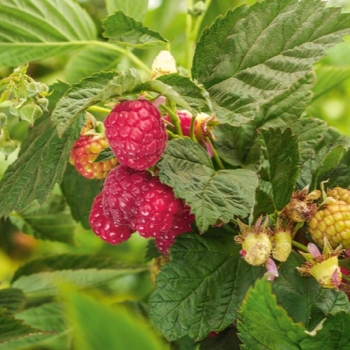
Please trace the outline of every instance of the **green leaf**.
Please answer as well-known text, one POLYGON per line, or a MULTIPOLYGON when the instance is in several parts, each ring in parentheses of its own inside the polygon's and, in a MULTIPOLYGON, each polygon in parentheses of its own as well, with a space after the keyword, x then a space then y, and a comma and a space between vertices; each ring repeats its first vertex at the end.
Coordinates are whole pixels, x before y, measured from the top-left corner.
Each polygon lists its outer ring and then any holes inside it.
POLYGON ((69 302, 68 306, 70 311, 70 315, 69 319, 74 329, 75 340, 77 349, 91 350, 108 349, 115 349, 117 344, 118 350, 142 349, 143 350, 160 350, 165 349, 165 345, 143 321, 134 315, 116 307, 113 309, 102 304, 102 303, 77 293, 70 293, 69 302))
POLYGON ((322 137, 318 143, 314 145, 313 149, 314 153, 313 157, 304 162, 303 166, 301 169, 300 186, 310 185, 310 189, 315 188, 322 179, 325 174, 337 167, 349 146, 349 139, 342 135, 334 128, 328 128, 322 133, 322 137))
POLYGON ((311 332, 310 336, 303 340, 300 344, 300 349, 305 350, 317 350, 322 348, 329 350, 334 350, 347 349, 349 345, 350 341, 350 335, 349 331, 350 323, 350 312, 341 312, 329 316, 320 327, 316 332, 311 332))
POLYGON ((12 339, 33 334, 37 334, 42 333, 41 331, 32 327, 28 325, 23 324, 23 322, 12 317, 8 316, 7 317, 4 313, 0 313, 0 348, 1 350, 1 344, 11 339, 12 339))
POLYGON ((18 289, 11 288, 8 288, 0 290, 0 309, 5 309, 5 314, 8 315, 12 315, 20 310, 25 306, 26 302, 26 298, 22 291, 18 289))
POLYGON ((200 111, 205 111, 209 110, 207 92, 204 88, 199 86, 188 78, 174 73, 175 74, 162 75, 156 79, 170 86, 194 109, 200 111))
POLYGON ((109 42, 121 43, 130 46, 142 48, 145 48, 150 46, 163 44, 167 43, 167 40, 163 38, 160 34, 145 27, 142 23, 137 21, 133 18, 127 15, 120 11, 118 11, 112 15, 108 16, 102 23, 104 30, 103 36, 107 38, 109 42))
POLYGON ((105 269, 99 270, 95 268, 88 268, 86 269, 64 270, 49 272, 42 272, 20 277, 12 283, 12 287, 15 288, 21 289, 26 296, 31 297, 53 296, 57 295, 59 286, 63 283, 69 283, 79 288, 84 288, 91 287, 106 283, 114 279, 127 274, 140 272, 145 268, 123 268, 119 270, 117 269, 105 269))
POLYGON ((68 165, 65 172, 61 185, 62 192, 66 199, 71 211, 73 217, 76 221, 81 223, 84 228, 88 229, 90 228, 89 217, 92 204, 95 197, 101 192, 102 186, 102 181, 98 180, 87 179, 82 176, 77 172, 73 166, 68 165))
POLYGON ((262 106, 270 103, 281 96, 285 99, 294 92, 292 88, 311 71, 312 64, 325 55, 325 50, 340 42, 344 36, 350 33, 350 19, 349 14, 341 14, 340 8, 325 8, 325 4, 321 1, 276 0, 269 0, 262 2, 258 2, 251 6, 240 6, 230 11, 223 17, 219 17, 212 26, 204 31, 197 45, 193 61, 193 77, 205 86, 214 102, 215 107, 219 121, 237 125, 255 118, 262 106))
POLYGON ((148 0, 106 0, 106 7, 109 14, 112 14, 117 11, 121 11, 128 16, 133 17, 135 20, 142 21, 147 11, 148 7, 148 0))
POLYGON ((234 326, 231 326, 216 335, 209 336, 201 342, 200 350, 241 350, 241 342, 238 337, 237 330, 234 326))
MULTIPOLYGON (((2 344, 6 350, 20 350, 35 347, 45 346, 45 342, 54 339, 57 344, 57 339, 67 337, 71 335, 67 332, 68 328, 66 324, 64 310, 62 304, 57 302, 48 303, 27 309, 17 314, 16 318, 24 323, 41 330, 40 334, 31 334, 13 338, 2 344)), ((69 340, 68 339, 64 342, 67 344, 69 340)), ((3 349, 2 345, 0 345, 0 349, 3 349)))
POLYGON ((72 218, 69 210, 63 197, 59 195, 51 195, 48 199, 42 206, 36 201, 32 203, 22 211, 18 212, 19 217, 16 216, 11 219, 22 231, 28 234, 32 234, 36 238, 46 240, 63 242, 73 244, 74 240, 73 234, 76 226, 72 218))
POLYGON ((100 71, 109 71, 115 69, 117 65, 123 56, 112 47, 94 46, 90 46, 81 50, 74 55, 68 62, 65 68, 65 73, 66 81, 70 83, 75 83, 84 78, 88 76, 96 73, 100 71))
POLYGON ((262 214, 272 213, 281 210, 289 201, 299 175, 299 170, 298 166, 299 160, 299 153, 297 136, 293 135, 291 129, 286 129, 282 131, 279 129, 269 129, 267 130, 260 130, 259 134, 261 157, 260 161, 261 167, 259 172, 260 176, 260 186, 258 190, 254 215, 256 217, 262 214))
POLYGON ((76 2, 68 0, 27 0, 23 2, 19 2, 16 0, 2 0, 0 4, 0 66, 17 66, 32 61, 50 57, 61 54, 67 53, 75 49, 87 46, 87 41, 96 40, 96 29, 91 17, 76 2))
MULTIPOLYGON (((6 216, 13 210, 22 211, 26 206, 36 200, 41 204, 48 198, 56 183, 60 183, 63 177, 69 158, 72 147, 79 134, 82 124, 82 118, 77 118, 70 129, 59 139, 55 128, 48 115, 46 115, 37 121, 34 127, 22 144, 18 159, 8 167, 3 177, 0 182, 0 216, 6 216)), ((56 102, 63 94, 67 87, 65 83, 60 83, 53 86, 53 94, 49 97, 50 101, 49 110, 52 110, 56 102)))
POLYGON ((300 350, 299 343, 306 338, 303 327, 299 324, 293 322, 288 316, 285 310, 278 305, 275 297, 271 291, 271 284, 265 279, 260 279, 254 285, 254 287, 249 290, 243 303, 239 311, 238 316, 237 327, 239 331, 239 336, 243 343, 242 349, 249 350, 263 350, 261 349, 276 350, 284 349, 293 350, 300 350))
POLYGON ((191 211, 196 217, 196 222, 200 231, 206 231, 210 225, 214 225, 218 223, 226 223, 237 216, 242 217, 246 217, 250 212, 254 202, 254 195, 257 184, 257 177, 255 173, 249 170, 242 169, 232 170, 223 170, 215 171, 206 150, 198 144, 187 138, 173 140, 169 142, 161 160, 158 165, 160 170, 159 176, 161 181, 173 188, 176 197, 183 198, 187 204, 191 207, 191 211))
POLYGON ((341 291, 336 291, 332 289, 328 289, 322 288, 318 282, 312 277, 302 277, 295 267, 301 266, 305 261, 301 254, 293 251, 286 262, 280 265, 279 270, 279 277, 275 279, 272 285, 273 292, 276 294, 278 302, 287 312, 290 317, 292 317, 294 322, 303 324, 308 330, 312 329, 327 316, 342 310, 349 310, 349 303, 346 295, 341 291))
POLYGON ((313 102, 331 90, 338 86, 350 77, 350 66, 341 67, 327 66, 319 64, 315 67, 317 77, 317 81, 315 85, 312 90, 314 94, 312 101, 313 102))
POLYGON ((233 242, 232 236, 223 234, 222 230, 216 229, 210 235, 186 234, 178 236, 170 251, 171 260, 163 267, 157 277, 157 288, 150 298, 150 317, 157 328, 170 340, 176 340, 188 334, 192 339, 197 340, 203 339, 212 331, 221 331, 231 324, 236 319, 236 312, 248 289, 256 279, 264 273, 264 267, 254 267, 246 263, 239 253, 240 247, 233 242))
POLYGON ((102 162, 110 159, 115 158, 115 154, 113 152, 110 147, 106 147, 108 148, 103 149, 98 155, 94 162, 102 162))
POLYGON ((91 269, 93 268, 98 269, 108 269, 115 268, 119 269, 123 266, 112 261, 108 258, 91 256, 91 254, 59 254, 33 260, 28 262, 17 269, 12 279, 12 283, 22 276, 28 276, 36 273, 43 272, 60 270, 91 269))
POLYGON ((151 81, 147 81, 143 84, 142 89, 145 90, 156 92, 165 97, 169 99, 178 105, 178 106, 191 112, 193 111, 190 105, 187 101, 188 100, 187 98, 182 96, 172 87, 171 86, 164 83, 159 80, 149 80, 151 81))
POLYGON ((59 101, 52 113, 51 117, 57 128, 59 135, 62 136, 72 122, 84 111, 91 106, 102 101, 136 91, 140 91, 141 79, 136 69, 130 69, 120 73, 114 71, 110 72, 103 72, 97 73, 80 81, 79 83, 73 85, 59 101))

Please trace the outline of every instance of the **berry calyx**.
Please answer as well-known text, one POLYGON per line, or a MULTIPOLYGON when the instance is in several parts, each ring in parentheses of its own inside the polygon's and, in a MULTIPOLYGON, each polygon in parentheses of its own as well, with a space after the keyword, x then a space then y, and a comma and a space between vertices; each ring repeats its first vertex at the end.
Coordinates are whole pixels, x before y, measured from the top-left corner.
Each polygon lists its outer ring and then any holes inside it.
POLYGON ((107 117, 104 122, 106 135, 111 148, 121 164, 136 170, 144 170, 156 164, 161 157, 166 146, 167 138, 167 134, 164 122, 158 109, 150 102, 146 100, 137 100, 135 101, 125 101, 118 104, 107 117))
POLYGON ((89 179, 104 179, 107 175, 111 169, 115 167, 117 163, 117 158, 112 158, 104 161, 98 162, 94 162, 98 156, 101 151, 108 147, 108 143, 106 138, 102 134, 91 135, 87 134, 85 135, 81 135, 79 139, 75 142, 70 156, 70 162, 76 169, 80 174, 89 179))

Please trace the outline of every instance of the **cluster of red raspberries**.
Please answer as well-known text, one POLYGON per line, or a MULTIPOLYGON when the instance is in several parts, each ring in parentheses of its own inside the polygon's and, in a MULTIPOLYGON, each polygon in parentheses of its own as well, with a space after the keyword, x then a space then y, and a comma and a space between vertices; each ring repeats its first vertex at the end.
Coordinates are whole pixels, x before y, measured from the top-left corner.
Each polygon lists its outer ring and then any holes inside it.
POLYGON ((146 169, 155 165, 161 157, 166 146, 167 136, 165 125, 157 108, 147 100, 123 101, 113 109, 104 122, 106 138, 119 163, 108 174, 101 193, 94 200, 90 214, 90 223, 94 232, 104 240, 112 244, 116 244, 127 240, 133 232, 137 231, 140 235, 146 238, 153 237, 160 252, 167 255, 169 248, 177 235, 191 231, 191 227, 194 217, 190 212, 190 208, 179 199, 175 198, 171 187, 161 183, 158 177, 152 175, 146 169))

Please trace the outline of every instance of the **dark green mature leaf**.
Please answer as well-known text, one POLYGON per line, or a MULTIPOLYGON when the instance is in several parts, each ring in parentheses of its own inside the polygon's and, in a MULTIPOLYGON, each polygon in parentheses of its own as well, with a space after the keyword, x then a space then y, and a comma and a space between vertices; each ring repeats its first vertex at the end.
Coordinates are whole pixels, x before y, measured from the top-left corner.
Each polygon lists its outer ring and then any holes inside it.
POLYGON ((31 234, 36 238, 45 240, 58 241, 73 244, 74 240, 73 234, 76 226, 74 221, 63 197, 59 195, 51 195, 48 199, 42 206, 36 201, 34 202, 23 210, 18 212, 20 217, 14 217, 13 221, 24 233, 31 234))
POLYGON ((322 133, 322 137, 318 143, 314 145, 313 149, 315 153, 313 157, 305 161, 301 169, 301 175, 299 181, 300 188, 310 184, 310 189, 314 189, 323 178, 323 176, 337 167, 344 155, 347 149, 349 149, 349 139, 339 133, 336 129, 329 127, 322 133))
POLYGON ((169 141, 167 147, 162 159, 158 165, 160 169, 159 177, 162 182, 172 187, 176 196, 184 199, 187 204, 191 207, 191 211, 196 217, 196 221, 198 228, 202 231, 206 231, 210 225, 214 225, 218 222, 227 223, 236 216, 245 217, 250 213, 254 200, 254 195, 257 184, 257 177, 255 173, 249 170, 242 169, 232 170, 223 170, 215 171, 206 150, 197 143, 186 138, 169 141))
POLYGON ((76 348, 87 350, 108 349, 129 350, 133 349, 152 350, 161 350, 165 349, 164 344, 150 328, 147 324, 133 314, 127 313, 122 309, 116 307, 113 309, 94 300, 85 296, 74 293, 70 293, 68 306, 69 314, 69 320, 74 329, 74 335, 76 348))
MULTIPOLYGON (((20 320, 26 324, 41 330, 40 334, 31 334, 18 337, 12 338, 0 345, 0 349, 13 350, 20 350, 33 347, 38 348, 50 339, 55 339, 55 344, 59 338, 70 337, 68 326, 66 324, 66 314, 65 316, 63 305, 57 302, 51 302, 36 307, 32 307, 16 314, 16 319, 20 320)), ((66 339, 64 345, 70 340, 66 339)))
MULTIPOLYGON (((75 141, 78 137, 82 124, 82 118, 77 118, 70 129, 59 139, 57 132, 53 124, 48 115, 39 119, 23 143, 20 150, 18 159, 8 167, 3 177, 0 182, 0 216, 7 216, 11 211, 24 209, 27 205, 36 200, 41 204, 47 199, 56 183, 60 183, 63 177, 69 158, 71 150, 75 141)), ((52 110, 58 100, 64 93, 68 86, 63 83, 52 85, 53 93, 49 98, 50 100, 49 110, 52 110)))
POLYGON ((278 302, 288 313, 289 316, 293 318, 294 322, 301 323, 309 330, 312 329, 327 316, 342 310, 349 310, 349 303, 345 293, 331 289, 322 288, 318 282, 312 277, 302 277, 295 267, 301 266, 306 261, 300 254, 293 251, 286 262, 280 265, 279 272, 279 277, 275 279, 272 285, 273 292, 276 294, 278 302))
POLYGON ((108 38, 109 42, 121 43, 125 45, 137 47, 142 48, 146 48, 150 46, 156 45, 163 44, 167 43, 167 40, 163 38, 160 34, 145 27, 142 23, 137 21, 133 18, 127 15, 120 11, 116 11, 113 15, 108 16, 102 23, 103 27, 105 30, 103 34, 104 37, 108 38))
POLYGON ((64 70, 66 81, 70 83, 77 83, 79 80, 96 73, 100 71, 109 71, 115 69, 119 62, 123 57, 112 45, 104 47, 102 46, 92 46, 92 45, 81 50, 74 55, 68 62, 64 70))
POLYGON ((223 331, 215 335, 210 335, 202 341, 200 346, 200 350, 241 350, 241 342, 238 337, 237 330, 233 325, 223 331))
MULTIPOLYGON (((210 28, 204 31, 196 48, 193 63, 193 77, 204 84, 214 102, 214 107, 217 112, 217 116, 220 121, 236 125, 254 118, 258 113, 261 106, 270 104, 281 96, 290 104, 287 97, 293 93, 292 87, 307 75, 315 62, 325 55, 325 50, 340 42, 343 36, 350 33, 350 15, 342 14, 340 8, 325 8, 323 1, 273 0, 268 0, 263 2, 258 2, 251 6, 240 6, 229 12, 223 17, 219 17, 210 28)), ((284 107, 281 102, 279 108, 284 107)))
POLYGON ((150 316, 155 324, 169 340, 179 339, 187 334, 194 340, 204 339, 211 331, 221 331, 231 324, 235 319, 237 310, 244 297, 245 293, 255 280, 264 273, 264 267, 254 267, 246 263, 239 254, 240 247, 233 242, 232 236, 223 234, 222 230, 216 229, 210 235, 186 234, 179 236, 171 249, 171 260, 162 269, 157 278, 157 288, 150 298, 150 316))
POLYGON ((305 350, 317 350, 322 349, 333 350, 337 350, 348 349, 350 342, 350 335, 349 331, 350 323, 350 312, 338 312, 337 314, 331 315, 325 320, 320 329, 314 332, 311 332, 309 337, 305 338, 300 344, 300 349, 305 350))
POLYGON ((122 268, 122 266, 112 261, 108 258, 96 257, 89 254, 58 254, 30 261, 18 268, 14 275, 12 279, 12 283, 22 276, 26 276, 37 273, 47 271, 83 269, 101 269, 122 268))
POLYGON ((142 21, 147 11, 148 7, 148 0, 106 0, 106 7, 109 14, 112 14, 117 11, 121 11, 125 14, 129 16, 134 18, 139 21, 142 21))
POLYGON ((93 200, 101 192, 102 186, 102 181, 98 180, 94 180, 85 178, 77 172, 73 166, 68 165, 61 184, 61 188, 64 195, 70 208, 72 216, 76 221, 81 223, 84 228, 90 229, 89 216, 93 200))
POLYGON ((6 315, 12 315, 20 310, 25 306, 26 302, 26 298, 22 291, 18 289, 11 288, 8 288, 0 290, 0 309, 4 309, 6 315))
POLYGON ((76 2, 68 0, 28 0, 24 1, 12 0, 2 0, 0 4, 0 66, 17 66, 31 61, 45 58, 69 52, 75 49, 86 46, 86 41, 91 41, 96 39, 96 28, 91 18, 76 2))
POLYGON ((272 213, 283 208, 289 201, 299 174, 299 157, 298 140, 296 136, 292 134, 292 129, 286 129, 283 131, 279 129, 259 130, 261 158, 260 161, 261 167, 259 172, 260 176, 260 186, 257 193, 257 202, 255 208, 255 218, 261 214, 272 213))
POLYGON ((188 78, 174 73, 174 74, 163 75, 157 78, 157 79, 170 86, 177 92, 178 92, 185 101, 194 109, 200 111, 206 111, 210 109, 208 101, 207 92, 204 88, 199 86, 188 78))
POLYGON ((237 327, 239 331, 239 336, 243 343, 242 349, 249 350, 282 350, 280 349, 296 350, 300 349, 299 345, 302 340, 306 338, 303 327, 299 324, 292 322, 285 310, 278 305, 275 297, 271 291, 271 284, 265 279, 261 279, 256 282, 253 288, 249 290, 238 314, 238 318, 237 327))
POLYGON ((59 135, 62 136, 72 122, 84 111, 91 106, 102 101, 136 91, 140 91, 141 80, 138 72, 134 69, 130 69, 120 73, 115 71, 109 72, 103 72, 97 73, 80 81, 79 83, 73 85, 58 102, 54 110, 53 110, 51 118, 56 125, 59 135))
POLYGON ((0 350, 1 348, 1 343, 18 337, 31 335, 32 334, 38 334, 42 333, 41 331, 32 327, 28 325, 23 324, 23 322, 9 316, 7 316, 3 313, 0 313, 0 350))

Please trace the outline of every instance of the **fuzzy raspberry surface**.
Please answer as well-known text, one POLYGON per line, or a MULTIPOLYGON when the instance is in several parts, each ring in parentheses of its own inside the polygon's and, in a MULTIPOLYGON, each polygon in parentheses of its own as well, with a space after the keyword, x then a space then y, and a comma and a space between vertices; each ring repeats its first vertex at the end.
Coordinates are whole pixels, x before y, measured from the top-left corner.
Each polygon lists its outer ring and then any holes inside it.
POLYGON ((80 174, 87 178, 92 179, 101 179, 105 178, 111 169, 116 166, 117 162, 117 158, 112 158, 105 161, 99 162, 94 162, 100 152, 108 146, 107 139, 102 135, 81 135, 79 139, 75 142, 70 156, 70 162, 76 169, 80 174))
POLYGON ((106 135, 111 148, 121 164, 136 170, 144 170, 156 164, 161 157, 166 146, 167 138, 167 134, 164 122, 158 109, 150 102, 146 100, 130 100, 119 103, 106 118, 104 122, 106 135))
POLYGON ((181 199, 175 198, 171 187, 161 183, 158 177, 152 175, 146 171, 138 171, 122 165, 118 165, 109 174, 106 180, 96 206, 102 207, 102 211, 111 224, 112 223, 111 227, 128 227, 131 232, 137 231, 140 235, 146 238, 152 237, 156 239, 156 244, 158 248, 163 254, 167 254, 169 248, 177 235, 192 231, 191 224, 194 220, 194 216, 190 213, 190 209, 181 199))

